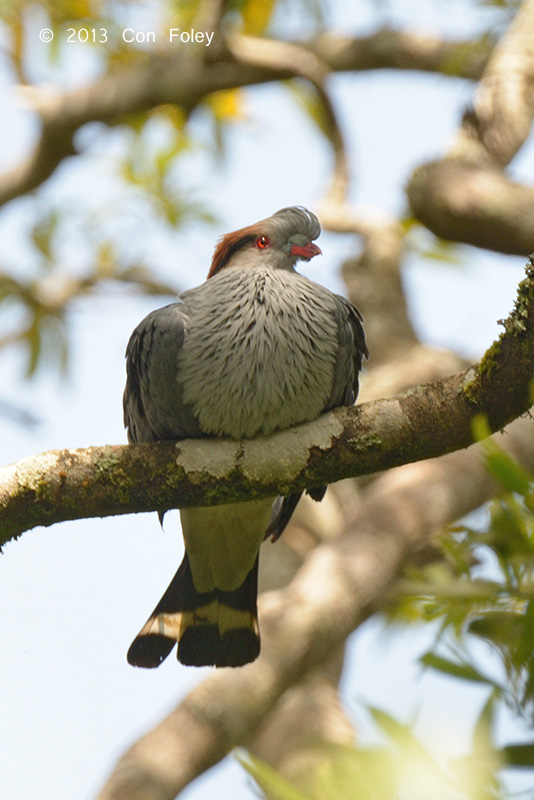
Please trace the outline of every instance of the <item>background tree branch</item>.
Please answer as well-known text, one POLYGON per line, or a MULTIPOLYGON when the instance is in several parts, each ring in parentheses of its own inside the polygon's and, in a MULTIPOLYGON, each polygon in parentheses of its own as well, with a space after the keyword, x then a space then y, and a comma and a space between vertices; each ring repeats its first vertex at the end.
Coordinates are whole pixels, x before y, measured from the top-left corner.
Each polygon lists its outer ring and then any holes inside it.
MULTIPOLYGON (((368 36, 348 38, 325 34, 305 43, 268 42, 259 38, 258 47, 268 46, 272 52, 280 45, 280 63, 246 64, 232 57, 231 52, 224 48, 218 50, 219 55, 216 61, 163 52, 154 52, 133 66, 117 68, 85 88, 62 93, 25 86, 19 88, 23 100, 38 114, 41 125, 41 134, 33 153, 26 161, 0 176, 0 206, 33 190, 50 177, 64 159, 75 154, 74 138, 76 131, 89 122, 117 123, 126 115, 148 110, 162 104, 171 103, 189 113, 204 98, 218 91, 289 79, 295 76, 295 70, 284 58, 285 47, 293 47, 306 58, 306 53, 324 63, 330 72, 358 71, 394 68, 434 72, 445 71, 452 75, 473 79, 478 78, 492 49, 488 41, 470 41, 450 42, 431 35, 401 31, 384 30, 368 36)), ((236 51, 246 46, 249 51, 255 46, 250 37, 236 37, 231 40, 236 51)))
POLYGON ((413 215, 439 237, 510 254, 525 255, 533 250, 534 242, 531 221, 534 210, 534 189, 514 181, 503 171, 523 144, 530 132, 534 110, 534 102, 531 88, 534 75, 534 52, 532 46, 534 31, 534 2, 527 0, 521 7, 512 24, 490 56, 476 90, 472 107, 465 112, 455 140, 444 158, 427 163, 415 169, 407 185, 407 194, 413 215))
MULTIPOLYGON (((287 589, 266 594, 260 600, 260 614, 263 638, 261 657, 241 670, 222 670, 211 674, 201 685, 191 691, 173 712, 122 756, 99 796, 99 800, 171 800, 193 780, 225 756, 234 747, 248 742, 265 718, 275 717, 280 699, 311 670, 321 666, 355 629, 387 602, 399 576, 410 564, 417 563, 437 530, 481 504, 496 491, 477 446, 425 464, 416 464, 387 473, 376 481, 340 539, 316 548, 287 589)), ((499 438, 499 445, 515 455, 528 469, 534 468, 531 420, 520 420, 507 427, 507 436, 499 438)))

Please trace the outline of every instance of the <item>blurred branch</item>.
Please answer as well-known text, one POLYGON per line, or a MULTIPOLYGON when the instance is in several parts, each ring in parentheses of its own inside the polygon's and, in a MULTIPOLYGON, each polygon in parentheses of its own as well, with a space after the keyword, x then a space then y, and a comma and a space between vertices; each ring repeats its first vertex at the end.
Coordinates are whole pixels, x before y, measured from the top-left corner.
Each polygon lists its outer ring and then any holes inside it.
POLYGON ((519 9, 514 20, 491 54, 475 94, 473 109, 464 116, 461 127, 448 155, 452 158, 466 159, 472 163, 478 160, 503 167, 510 162, 529 136, 534 114, 534 96, 532 89, 534 82, 534 0, 525 0, 519 9))
POLYGON ((3 300, 16 301, 24 310, 24 316, 9 331, 0 336, 0 352, 13 344, 24 344, 28 355, 27 377, 33 375, 46 357, 50 357, 65 370, 68 362, 69 342, 66 333, 66 321, 67 313, 74 300, 96 293, 112 281, 119 282, 145 294, 167 296, 176 296, 176 289, 168 284, 155 278, 142 265, 133 263, 124 265, 110 253, 106 258, 97 260, 94 271, 81 277, 75 277, 55 266, 55 262, 40 279, 31 278, 16 279, 0 271, 0 308, 3 300), (46 342, 47 332, 52 334, 46 342))
POLYGON ((401 270, 404 251, 404 237, 401 225, 397 218, 381 209, 362 208, 325 201, 319 208, 320 221, 325 229, 338 233, 352 233, 361 239, 360 251, 342 265, 342 274, 349 298, 361 309, 365 320, 366 334, 372 357, 373 370, 381 363, 390 363, 399 356, 406 358, 407 350, 417 343, 417 338, 410 321, 408 309, 403 290, 401 270))
POLYGON ((480 79, 494 44, 487 38, 454 41, 445 39, 426 32, 410 30, 397 30, 385 28, 367 36, 351 37, 328 33, 323 33, 313 41, 302 43, 324 61, 332 72, 362 71, 388 69, 436 73, 473 80, 480 79))
POLYGON ((534 114, 534 97, 532 90, 534 79, 534 0, 526 0, 520 8, 512 24, 491 54, 475 94, 474 105, 465 113, 455 141, 443 159, 425 164, 414 171, 406 189, 413 215, 438 236, 505 253, 524 255, 534 250, 534 234, 531 221, 534 213, 534 188, 521 185, 509 179, 502 171, 522 146, 529 135, 534 114))
POLYGON ((4 399, 0 398, 0 417, 10 420, 18 425, 31 429, 36 428, 40 423, 40 421, 34 414, 27 410, 4 399))
POLYGON ((333 150, 335 162, 328 199, 334 202, 342 203, 346 198, 350 181, 348 170, 348 162, 343 139, 335 110, 326 88, 326 82, 329 72, 327 65, 306 48, 285 42, 241 36, 228 40, 230 50, 239 63, 246 66, 289 71, 293 77, 299 77, 309 81, 314 88, 320 101, 325 120, 325 130, 333 150))
MULTIPOLYGON (((418 561, 434 532, 488 499, 495 490, 477 447, 423 464, 413 465, 380 477, 370 488, 360 510, 340 539, 315 549, 288 588, 262 596, 259 602, 263 636, 262 654, 256 662, 238 670, 223 670, 212 673, 203 683, 194 689, 168 717, 123 755, 101 793, 98 800, 153 800, 170 800, 239 744, 247 744, 268 715, 270 720, 278 710, 279 699, 288 697, 287 690, 332 656, 348 635, 386 602, 404 567, 418 561), (439 497, 439 502, 429 503, 428 497, 439 497)), ((529 469, 534 467, 531 421, 521 420, 512 424, 499 442, 529 469)))
MULTIPOLYGON (((338 686, 343 669, 344 647, 340 646, 332 651, 319 667, 308 671, 303 679, 286 690, 254 736, 246 741, 247 750, 269 764, 300 786, 325 756, 324 751, 325 743, 353 745, 355 736, 353 726, 339 696, 338 686)), ((266 795, 274 800, 276 795, 266 795)))
POLYGON ((411 210, 414 216, 438 237, 452 241, 464 243, 501 253, 524 256, 534 250, 534 229, 532 223, 534 215, 534 187, 522 185, 509 179, 503 172, 494 168, 479 167, 459 160, 445 158, 440 161, 429 162, 417 168, 410 177, 407 192, 411 210))
POLYGON ((202 439, 165 443, 97 447, 78 450, 53 451, 26 459, 0 470, 0 501, 1 543, 36 525, 48 525, 62 520, 229 502, 262 496, 284 494, 441 455, 467 446, 474 441, 473 419, 484 414, 491 431, 498 430, 529 409, 532 402, 532 364, 534 360, 534 265, 527 266, 527 276, 519 287, 515 308, 504 322, 504 332, 486 353, 480 363, 463 372, 410 390, 392 398, 336 409, 313 422, 258 439, 239 441, 202 439))
POLYGON ((201 0, 199 9, 193 26, 195 30, 206 31, 217 31, 221 29, 221 25, 224 15, 228 9, 229 4, 229 0, 201 0))
MULTIPOLYGON (((0 206, 33 190, 46 180, 66 157, 76 154, 73 141, 76 131, 88 122, 97 121, 116 125, 125 114, 138 113, 166 103, 175 104, 189 113, 203 98, 217 91, 288 79, 295 75, 291 64, 252 64, 248 66, 237 62, 220 48, 220 59, 215 61, 174 54, 153 53, 135 64, 112 71, 85 88, 62 93, 34 87, 21 87, 19 91, 28 106, 39 115, 41 126, 40 138, 31 156, 21 164, 0 176, 0 206)), ((311 41, 292 45, 312 59, 324 63, 330 72, 393 68, 397 69, 442 72, 460 77, 475 78, 479 76, 491 49, 489 42, 449 42, 429 35, 385 30, 368 36, 349 38, 325 34, 311 41)), ((261 47, 270 43, 263 39, 248 40, 245 44, 249 51, 254 41, 261 47)), ((241 39, 233 38, 233 46, 239 48, 241 39)), ((293 46, 287 42, 273 43, 283 46, 293 46)))

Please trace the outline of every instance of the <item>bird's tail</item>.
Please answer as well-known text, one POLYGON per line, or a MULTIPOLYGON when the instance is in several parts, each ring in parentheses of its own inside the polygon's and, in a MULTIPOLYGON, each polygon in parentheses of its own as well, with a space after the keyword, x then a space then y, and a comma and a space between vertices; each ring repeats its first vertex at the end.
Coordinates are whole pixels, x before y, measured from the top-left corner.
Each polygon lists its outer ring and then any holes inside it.
POLYGON ((201 666, 208 665, 237 667, 252 661, 259 655, 260 641, 257 617, 257 596, 258 558, 242 585, 237 590, 227 591, 216 589, 201 594, 195 590, 187 552, 175 576, 147 622, 131 645, 127 655, 128 662, 134 666, 152 668, 159 666, 178 642, 178 660, 186 665, 201 666))

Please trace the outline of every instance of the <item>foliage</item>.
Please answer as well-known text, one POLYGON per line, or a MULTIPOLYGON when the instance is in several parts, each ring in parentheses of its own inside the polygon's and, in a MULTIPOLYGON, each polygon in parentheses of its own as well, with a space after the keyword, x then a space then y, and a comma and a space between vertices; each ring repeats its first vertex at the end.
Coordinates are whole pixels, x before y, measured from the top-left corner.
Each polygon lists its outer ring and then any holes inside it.
MULTIPOLYGON (((77 159, 81 182, 86 179, 83 169, 110 175, 118 200, 104 209, 83 208, 77 203, 51 201, 46 184, 36 192, 36 201, 27 205, 25 238, 29 256, 22 273, 4 251, 0 265, 0 306, 4 323, 0 332, 0 351, 14 344, 25 350, 26 376, 33 376, 40 365, 59 363, 64 374, 68 367, 69 337, 69 311, 73 303, 112 281, 141 292, 174 295, 178 287, 165 281, 147 258, 137 255, 134 264, 127 245, 132 235, 129 226, 141 216, 154 241, 161 234, 171 237, 193 223, 214 224, 213 212, 184 177, 184 168, 199 149, 208 149, 216 161, 224 157, 226 130, 244 118, 243 92, 237 90, 212 94, 187 117, 174 107, 165 105, 115 121, 113 128, 94 127, 81 135, 82 147, 77 159), (74 250, 92 253, 92 261, 74 265, 70 245, 74 250), (76 247, 75 241, 82 231, 83 248, 76 247), (106 154, 120 152, 114 164, 106 154)), ((5 0, 0 5, 0 22, 6 43, 5 49, 19 84, 24 87, 70 75, 69 62, 74 47, 91 53, 92 72, 103 73, 144 61, 143 43, 125 42, 120 34, 126 25, 147 25, 161 35, 170 25, 183 28, 202 24, 206 3, 177 1, 151 5, 129 0, 119 3, 90 0, 40 0, 23 4, 5 0), (67 32, 71 29, 106 30, 105 41, 79 41, 67 44, 67 32), (50 27, 54 39, 36 51, 34 44, 39 26, 50 27)), ((322 18, 320 0, 233 0, 225 5, 224 22, 242 33, 263 36, 280 15, 306 9, 318 25, 322 18)))
POLYGON ((389 619, 406 625, 423 622, 437 626, 436 643, 420 658, 423 669, 432 669, 454 680, 474 683, 487 689, 487 699, 473 728, 471 752, 444 765, 431 752, 414 734, 414 724, 401 723, 381 708, 366 708, 384 741, 383 745, 334 746, 328 744, 319 749, 315 768, 307 778, 293 785, 271 768, 250 756, 239 755, 239 760, 268 798, 278 800, 382 800, 414 796, 474 800, 486 800, 510 797, 502 776, 502 769, 534 770, 534 477, 491 441, 483 443, 487 468, 502 491, 488 506, 484 523, 477 528, 464 524, 449 528, 439 537, 445 561, 410 573, 403 585, 401 601, 389 611, 389 619), (501 705, 506 704, 528 732, 526 741, 497 745, 497 722, 501 705))
POLYGON ((487 800, 505 796, 496 775, 501 763, 501 754, 493 748, 487 748, 490 719, 494 709, 489 703, 483 710, 474 732, 472 754, 461 760, 453 761, 445 766, 427 750, 414 734, 411 726, 400 722, 384 711, 377 708, 368 708, 384 744, 354 746, 325 744, 317 756, 315 765, 305 778, 299 777, 298 783, 304 782, 306 789, 302 790, 267 765, 249 755, 238 755, 238 759, 269 800, 376 800, 395 800, 399 797, 431 797, 437 800, 487 800))
POLYGON ((432 565, 417 573, 412 571, 403 588, 404 598, 394 613, 396 618, 437 624, 436 644, 420 658, 423 665, 456 679, 478 683, 490 691, 486 715, 489 743, 494 741, 494 709, 503 704, 509 708, 529 733, 529 741, 492 751, 497 755, 500 763, 512 767, 534 768, 534 477, 497 446, 493 440, 482 443, 487 467, 501 491, 486 507, 485 521, 478 527, 462 524, 450 528, 441 535, 440 542, 446 560, 444 564, 432 565))
MULTIPOLYGON (((81 137, 84 146, 78 158, 80 181, 87 180, 87 170, 109 175, 116 200, 103 208, 81 207, 77 191, 76 202, 60 202, 49 198, 47 185, 40 188, 25 209, 26 226, 19 246, 25 246, 29 257, 23 267, 11 262, 8 250, 4 250, 0 264, 0 310, 4 316, 0 334, 0 350, 15 344, 25 352, 27 376, 33 376, 39 366, 56 363, 64 374, 68 367, 69 337, 69 311, 74 302, 112 282, 144 293, 174 295, 179 287, 164 280, 143 255, 131 256, 132 227, 142 215, 147 233, 171 236, 193 222, 213 224, 213 214, 184 178, 183 168, 198 147, 198 117, 212 136, 202 146, 211 148, 214 158, 223 155, 225 128, 242 117, 240 92, 215 92, 187 119, 175 107, 165 106, 124 118, 111 129, 93 128, 81 137), (83 265, 75 262, 77 252, 86 253, 83 265), (121 153, 110 161, 109 151, 121 153)), ((90 51, 99 71, 104 72, 144 59, 141 46, 123 41, 119 32, 146 10, 141 2, 104 3, 81 0, 66 3, 53 0, 22 4, 5 1, 0 6, 0 17, 12 66, 22 86, 69 74, 68 62, 73 46, 90 51), (106 28, 106 42, 78 42, 66 45, 68 28, 106 28), (55 38, 37 54, 31 43, 36 37, 36 24, 50 27, 55 38)), ((170 24, 185 27, 199 14, 203 4, 179 2, 152 8, 151 27, 162 30, 170 24)), ((263 24, 252 32, 259 33, 267 26, 277 3, 252 0, 233 4, 228 13, 238 10, 245 30, 261 18, 263 24)))
POLYGON ((117 225, 115 237, 109 234, 110 224, 118 221, 120 212, 102 217, 98 211, 93 212, 60 206, 44 207, 38 202, 28 204, 28 260, 24 266, 10 263, 7 251, 0 266, 0 310, 3 314, 3 325, 0 334, 0 350, 11 345, 22 346, 26 354, 26 377, 34 375, 38 367, 55 363, 65 373, 68 367, 69 343, 68 316, 73 304, 115 282, 144 293, 166 295, 175 294, 176 288, 155 276, 141 259, 130 257, 124 247, 121 225, 117 225), (73 254, 80 250, 86 254, 83 263, 76 263, 73 254))
POLYGON ((450 529, 442 539, 442 545, 453 575, 445 582, 441 568, 426 571, 427 588, 411 601, 419 606, 422 620, 439 622, 439 633, 435 648, 423 657, 423 663, 448 674, 488 685, 496 699, 505 703, 531 728, 534 723, 534 478, 492 442, 486 442, 484 448, 487 467, 504 492, 489 503, 487 524, 480 530, 464 525, 450 529), (488 646, 497 658, 494 668, 490 671, 479 666, 479 657, 471 650, 474 641, 488 646), (451 653, 451 657, 440 655, 443 649, 451 653))

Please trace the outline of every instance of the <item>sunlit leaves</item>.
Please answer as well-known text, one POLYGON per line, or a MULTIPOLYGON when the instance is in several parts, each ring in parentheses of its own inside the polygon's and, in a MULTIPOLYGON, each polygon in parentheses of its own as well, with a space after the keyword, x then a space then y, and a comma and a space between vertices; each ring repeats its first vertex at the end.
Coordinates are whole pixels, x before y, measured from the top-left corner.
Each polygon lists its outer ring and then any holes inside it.
POLYGON ((301 791, 289 781, 285 779, 282 775, 268 765, 248 754, 236 753, 236 757, 241 764, 254 779, 260 788, 264 791, 267 796, 273 800, 313 800, 312 796, 301 791))
POLYGON ((125 256, 119 240, 115 241, 107 235, 100 221, 95 217, 85 226, 74 222, 75 217, 64 208, 45 208, 37 213, 28 230, 28 238, 33 250, 33 257, 29 258, 25 269, 0 269, 0 313, 2 321, 0 332, 0 350, 15 345, 21 349, 25 363, 25 374, 32 377, 40 366, 54 366, 54 372, 66 373, 69 363, 69 312, 75 302, 100 290, 111 281, 148 294, 175 295, 177 289, 157 277, 139 260, 133 260, 125 256), (73 265, 71 261, 75 246, 80 243, 80 236, 83 241, 83 260, 73 265), (79 229, 74 243, 72 228, 79 229))
POLYGON ((495 715, 496 709, 495 694, 490 694, 480 713, 473 730, 471 752, 465 756, 458 758, 451 762, 451 768, 456 779, 468 798, 472 800, 496 800, 507 796, 501 781, 500 770, 504 764, 500 752, 495 746, 495 715))
MULTIPOLYGON (((421 658, 422 666, 453 679, 487 688, 488 697, 473 731, 472 752, 448 765, 463 794, 471 800, 490 800, 507 796, 501 780, 501 769, 506 768, 534 769, 534 744, 528 741, 497 746, 497 713, 504 703, 531 733, 534 724, 534 477, 498 446, 493 438, 480 444, 483 456, 496 485, 496 496, 476 526, 461 525, 451 526, 440 538, 444 560, 421 569, 409 571, 402 585, 402 598, 390 615, 406 624, 416 622, 435 623, 436 642, 421 658)), ((475 428, 481 438, 488 432, 485 420, 477 420, 475 428)))
POLYGON ((50 209, 45 212, 42 216, 38 218, 30 233, 31 240, 41 256, 40 262, 44 265, 50 266, 53 259, 53 240, 58 228, 59 219, 59 215, 56 210, 50 209))
POLYGON ((17 344, 23 346, 26 354, 26 377, 32 376, 43 361, 54 362, 64 373, 68 362, 68 342, 64 310, 52 303, 43 302, 36 288, 35 281, 20 282, 7 275, 0 273, 0 311, 4 304, 9 302, 12 309, 15 304, 22 313, 15 316, 17 320, 10 331, 0 336, 0 352, 5 346, 17 344))
POLYGON ((289 781, 271 767, 250 755, 238 755, 238 760, 254 779, 263 794, 271 800, 358 800, 392 800, 396 799, 399 780, 399 763, 395 752, 384 747, 376 748, 354 748, 349 746, 318 742, 313 750, 313 767, 293 781, 289 781))
MULTIPOLYGON (((21 3, 16 0, 4 0, 0 4, 0 18, 5 25, 4 32, 8 41, 7 50, 21 82, 26 82, 28 62, 32 57, 39 42, 37 22, 50 28, 54 35, 42 52, 47 54, 51 62, 57 62, 60 56, 61 46, 66 39, 66 33, 68 25, 76 24, 80 27, 102 26, 108 24, 112 25, 111 18, 106 17, 106 4, 96 0, 34 0, 34 2, 21 3)), ((105 58, 106 51, 102 48, 101 55, 105 58)), ((87 42, 91 44, 91 37, 87 42)))
POLYGON ((265 31, 271 19, 274 10, 277 4, 277 0, 249 0, 242 4, 241 14, 243 26, 243 32, 250 35, 260 35, 265 31))
POLYGON ((46 211, 37 220, 30 231, 30 239, 36 252, 34 261, 35 275, 16 277, 5 272, 0 272, 0 311, 7 306, 12 314, 14 310, 16 320, 9 331, 0 336, 0 350, 7 345, 22 344, 27 352, 26 376, 33 375, 45 356, 56 363, 62 371, 66 370, 68 355, 67 336, 64 311, 56 293, 57 287, 53 288, 54 259, 53 261, 54 241, 58 225, 58 215, 52 211, 46 211))
POLYGON ((491 440, 485 442, 484 449, 485 459, 489 469, 501 486, 508 492, 515 492, 526 504, 529 510, 534 514, 534 500, 533 477, 524 468, 505 453, 491 440))
MULTIPOLYGON (((238 755, 238 760, 255 780, 263 795, 271 800, 384 800, 396 800, 400 797, 439 800, 495 800, 505 796, 499 777, 499 771, 502 766, 519 762, 525 767, 532 754, 530 747, 512 745, 509 750, 496 748, 493 738, 495 703, 492 695, 485 704, 474 726, 471 749, 463 758, 437 758, 414 732, 415 725, 402 722, 380 708, 367 706, 366 710, 372 719, 381 742, 373 745, 349 745, 315 742, 306 750, 303 758, 308 767, 289 780, 271 767, 249 755, 238 755)), ((428 743, 435 749, 435 740, 428 743)))
MULTIPOLYGON (((106 179, 120 179, 124 192, 119 205, 96 213, 88 208, 70 207, 67 203, 56 209, 49 199, 40 198, 41 209, 33 220, 34 208, 29 212, 27 226, 31 257, 20 276, 8 261, 0 263, 0 298, 3 324, 0 330, 0 350, 12 344, 23 345, 29 375, 45 362, 65 366, 68 362, 68 310, 76 300, 96 290, 105 282, 118 281, 148 293, 168 293, 172 290, 160 276, 151 272, 143 254, 124 247, 125 218, 130 210, 143 216, 145 230, 156 229, 172 238, 177 229, 191 222, 214 222, 208 206, 201 200, 194 185, 184 179, 182 166, 202 147, 207 158, 224 156, 225 131, 244 117, 242 90, 213 93, 188 113, 170 104, 115 119, 111 137, 106 126, 94 126, 88 138, 82 129, 76 143, 78 149, 77 162, 83 165, 90 157, 106 179), (119 159, 109 158, 108 144, 119 130, 123 137, 119 159), (65 244, 74 226, 82 231, 74 259, 65 244)), ((96 0, 41 0, 21 3, 5 0, 0 5, 5 47, 20 84, 64 80, 66 88, 121 68, 144 64, 153 49, 122 40, 121 32, 127 25, 138 31, 145 26, 158 32, 156 47, 164 51, 169 38, 162 34, 171 26, 183 29, 220 24, 222 30, 232 30, 253 35, 267 35, 275 20, 302 10, 317 22, 321 5, 317 0, 234 0, 219 6, 193 0, 150 4, 128 0, 119 3, 96 0), (73 55, 89 47, 93 49, 88 60, 89 75, 72 75, 73 55), (49 27, 54 35, 52 41, 39 43, 39 27, 49 27), (89 34, 66 41, 69 28, 89 34), (105 29, 105 38, 91 36, 93 30, 105 29)))
POLYGON ((329 130, 324 106, 315 88, 308 83, 302 80, 292 80, 285 83, 291 94, 291 95, 312 122, 316 125, 318 129, 324 136, 328 136, 329 130))
POLYGON ((202 104, 202 109, 208 112, 212 127, 212 135, 215 154, 219 157, 224 156, 224 135, 230 124, 242 121, 245 117, 243 106, 243 91, 237 90, 233 90, 217 92, 209 96, 202 104))
POLYGON ((434 652, 428 652, 421 657, 421 662, 425 667, 429 667, 448 676, 486 685, 494 688, 495 684, 492 678, 484 674, 472 664, 467 662, 460 657, 459 660, 455 660, 441 656, 434 652))
POLYGON ((430 232, 413 217, 407 216, 401 220, 401 225, 405 238, 405 245, 409 251, 415 253, 420 257, 432 263, 445 264, 451 267, 463 267, 467 262, 464 249, 456 243, 439 238, 430 232))
POLYGON ((156 112, 137 118, 137 124, 133 127, 128 148, 119 163, 118 171, 124 181, 140 193, 158 215, 169 225, 175 228, 192 219, 198 219, 208 222, 214 221, 206 206, 195 198, 191 190, 187 190, 181 185, 179 169, 180 159, 189 154, 194 146, 182 119, 165 106, 156 112))
POLYGON ((501 490, 489 505, 487 521, 477 529, 463 525, 452 528, 442 537, 446 563, 409 575, 404 586, 406 593, 397 613, 405 619, 433 620, 440 625, 436 646, 421 659, 424 666, 458 679, 472 681, 487 685, 495 701, 503 701, 531 728, 534 723, 534 478, 492 440, 481 444, 488 468, 501 490), (475 656, 473 646, 476 641, 484 643, 496 657, 484 667, 480 665, 480 655, 475 656))

